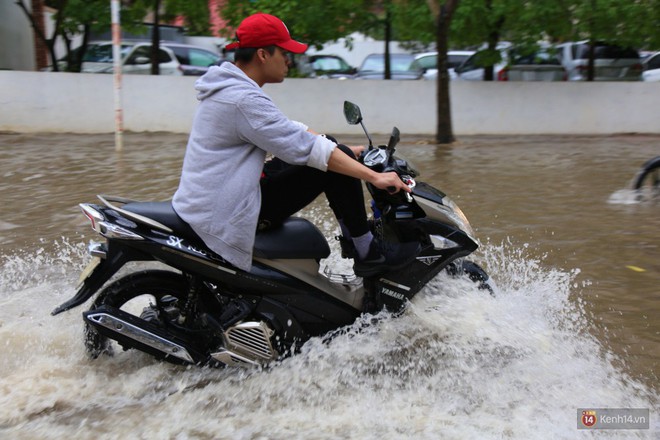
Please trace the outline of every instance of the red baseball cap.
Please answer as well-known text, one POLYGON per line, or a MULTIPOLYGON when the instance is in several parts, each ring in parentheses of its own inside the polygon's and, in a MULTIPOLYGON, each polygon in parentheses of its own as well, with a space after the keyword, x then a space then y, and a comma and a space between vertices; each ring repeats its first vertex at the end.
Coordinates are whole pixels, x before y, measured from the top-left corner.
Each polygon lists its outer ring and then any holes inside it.
POLYGON ((236 32, 237 42, 227 45, 225 49, 246 48, 256 48, 274 45, 293 53, 303 53, 307 50, 308 45, 296 41, 292 39, 288 30, 283 21, 273 15, 262 13, 257 13, 244 19, 239 26, 236 32))

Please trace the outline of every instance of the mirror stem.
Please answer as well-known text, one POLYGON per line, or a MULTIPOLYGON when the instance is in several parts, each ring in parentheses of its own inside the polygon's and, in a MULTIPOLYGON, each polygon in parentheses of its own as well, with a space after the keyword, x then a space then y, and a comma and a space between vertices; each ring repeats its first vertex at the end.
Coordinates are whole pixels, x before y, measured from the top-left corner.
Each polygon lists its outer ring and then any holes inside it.
POLYGON ((371 138, 362 120, 360 120, 360 125, 362 126, 363 130, 369 141, 369 145, 368 150, 372 150, 373 148, 373 143, 371 138))

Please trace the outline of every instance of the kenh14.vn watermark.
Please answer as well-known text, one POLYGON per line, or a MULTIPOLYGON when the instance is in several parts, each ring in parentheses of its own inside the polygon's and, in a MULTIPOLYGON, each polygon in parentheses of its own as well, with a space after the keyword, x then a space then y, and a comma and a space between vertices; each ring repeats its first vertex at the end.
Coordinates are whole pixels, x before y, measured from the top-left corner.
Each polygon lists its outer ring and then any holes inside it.
POLYGON ((579 408, 577 411, 577 429, 649 429, 650 421, 650 413, 649 409, 633 408, 579 408))

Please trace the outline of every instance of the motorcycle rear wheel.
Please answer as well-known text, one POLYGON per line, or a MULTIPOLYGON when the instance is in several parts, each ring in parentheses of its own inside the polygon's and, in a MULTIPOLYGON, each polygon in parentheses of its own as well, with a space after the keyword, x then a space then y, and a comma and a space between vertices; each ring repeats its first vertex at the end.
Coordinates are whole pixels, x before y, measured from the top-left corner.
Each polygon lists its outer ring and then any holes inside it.
POLYGON ((633 180, 633 189, 637 190, 641 190, 647 187, 651 189, 656 189, 660 188, 660 155, 646 162, 642 167, 633 180))
MULTIPOLYGON (((140 317, 144 306, 154 305, 158 308, 161 304, 162 299, 167 296, 172 296, 176 298, 183 304, 188 294, 188 284, 185 277, 178 273, 162 270, 146 270, 132 273, 110 284, 101 291, 90 308, 90 312, 103 305, 111 306, 140 317)), ((85 346, 88 354, 93 358, 97 358, 103 354, 112 355, 114 351, 110 339, 97 332, 91 325, 85 322, 85 346)))

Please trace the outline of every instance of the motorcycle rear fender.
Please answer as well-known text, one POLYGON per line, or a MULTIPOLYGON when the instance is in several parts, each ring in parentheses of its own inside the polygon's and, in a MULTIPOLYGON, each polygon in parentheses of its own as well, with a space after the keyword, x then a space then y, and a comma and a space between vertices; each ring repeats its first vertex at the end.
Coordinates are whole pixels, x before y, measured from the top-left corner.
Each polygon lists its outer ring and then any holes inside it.
POLYGON ((123 266, 130 261, 145 260, 135 255, 127 248, 122 247, 115 249, 112 245, 107 255, 89 275, 82 283, 82 285, 73 297, 57 307, 51 313, 53 316, 76 307, 84 303, 89 299, 123 266))

